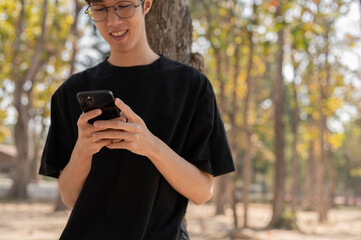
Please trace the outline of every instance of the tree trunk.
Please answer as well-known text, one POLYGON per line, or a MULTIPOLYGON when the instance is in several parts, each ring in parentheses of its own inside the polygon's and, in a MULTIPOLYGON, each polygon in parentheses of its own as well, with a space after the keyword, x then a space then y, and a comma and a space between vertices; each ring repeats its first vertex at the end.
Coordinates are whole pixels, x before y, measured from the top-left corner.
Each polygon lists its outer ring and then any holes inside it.
MULTIPOLYGON (((230 196, 233 196, 234 190, 232 174, 226 174, 228 175, 223 175, 218 177, 214 179, 214 193, 213 200, 216 206, 215 216, 216 215, 220 215, 225 214, 225 209, 226 205, 228 205, 232 204, 233 200, 230 196)), ((232 153, 232 157, 234 155, 233 151, 232 153)))
POLYGON ((192 21, 188 5, 188 0, 155 0, 151 10, 146 17, 146 25, 148 41, 152 49, 157 53, 185 64, 193 66, 203 72, 204 66, 203 59, 199 54, 191 52, 193 28, 192 21))
POLYGON ((13 177, 13 183, 7 195, 11 198, 15 198, 24 199, 28 198, 27 189, 27 185, 30 179, 30 165, 28 159, 28 151, 29 147, 28 142, 29 137, 28 134, 28 124, 29 122, 28 107, 21 103, 21 98, 23 91, 23 81, 16 81, 15 86, 14 99, 16 108, 18 113, 18 118, 15 126, 14 133, 15 143, 17 150, 16 162, 15 173, 13 177))
POLYGON ((84 3, 82 3, 78 0, 74 0, 75 6, 75 13, 74 22, 71 27, 72 39, 72 56, 70 64, 71 69, 70 70, 70 76, 75 72, 75 68, 76 58, 78 51, 78 46, 79 32, 77 28, 78 24, 79 15, 83 6, 84 6, 84 3))
POLYGON ((305 210, 308 211, 313 211, 314 209, 313 198, 315 195, 314 188, 315 180, 314 171, 315 167, 314 158, 314 141, 310 141, 309 144, 309 150, 306 170, 305 179, 305 193, 306 199, 305 210))
MULTIPOLYGON (((277 63, 277 68, 275 81, 274 94, 274 114, 275 124, 274 128, 275 134, 275 154, 276 158, 275 169, 274 196, 272 205, 273 213, 271 221, 269 226, 274 227, 279 226, 279 221, 284 209, 284 176, 285 172, 284 151, 285 144, 284 143, 284 122, 283 124, 284 102, 283 77, 282 73, 283 68, 284 44, 284 28, 282 27, 278 33, 278 50, 276 59, 277 63)), ((282 1, 279 1, 278 6, 276 12, 277 18, 282 18, 282 1)))
MULTIPOLYGON (((232 203, 232 198, 235 188, 232 177, 228 175, 224 175, 216 178, 215 180, 214 201, 216 205, 216 210, 215 215, 225 214, 225 206, 232 203)), ((216 73, 217 81, 219 85, 219 93, 217 97, 218 103, 219 108, 222 115, 226 114, 225 105, 225 84, 222 77, 222 54, 219 48, 214 47, 215 54, 216 60, 216 73)), ((237 155, 233 152, 236 150, 232 148, 232 155, 237 155)))
POLYGON ((320 159, 318 162, 317 172, 318 198, 318 204, 319 222, 325 222, 327 221, 327 217, 325 203, 325 196, 324 179, 325 173, 324 175, 325 169, 325 151, 324 147, 325 143, 325 135, 326 121, 326 117, 322 114, 321 113, 320 126, 321 131, 320 134, 321 154, 320 159))
POLYGON ((35 118, 32 118, 33 124, 34 122, 34 126, 32 133, 32 146, 34 150, 32 155, 31 158, 31 179, 37 181, 39 177, 39 176, 37 173, 39 165, 40 160, 39 158, 39 154, 41 150, 40 137, 41 139, 41 133, 39 134, 36 133, 36 129, 35 127, 38 123, 36 122, 35 118))
POLYGON ((291 178, 292 182, 291 184, 292 192, 291 209, 294 214, 296 214, 297 208, 296 210, 297 205, 298 193, 298 173, 299 169, 298 164, 298 154, 297 150, 298 136, 299 111, 298 102, 297 88, 296 87, 295 81, 294 80, 292 84, 293 88, 293 92, 294 104, 295 104, 293 114, 292 132, 293 132, 292 154, 292 158, 291 162, 292 166, 292 176, 291 178))
MULTIPOLYGON (((29 111, 32 87, 30 90, 26 91, 23 86, 27 81, 31 81, 33 87, 35 80, 35 76, 42 66, 41 59, 41 53, 43 49, 44 43, 46 23, 47 13, 47 7, 48 1, 44 0, 43 7, 44 10, 42 18, 41 34, 37 42, 34 54, 31 59, 31 64, 20 81, 20 69, 15 69, 20 65, 17 65, 17 56, 14 56, 14 69, 13 80, 15 83, 14 100, 14 104, 18 114, 18 118, 15 127, 15 143, 18 154, 16 160, 15 174, 13 180, 13 184, 7 195, 11 198, 18 198, 23 199, 28 197, 27 192, 27 185, 30 179, 30 164, 28 160, 29 139, 28 130, 28 126, 30 118, 29 111), (28 99, 28 103, 26 104, 22 102, 23 95, 27 95, 28 99)), ((15 54, 18 53, 21 41, 20 38, 22 31, 24 19, 24 13, 23 13, 25 5, 24 1, 22 1, 22 7, 19 19, 16 38, 15 41, 15 54)))
POLYGON ((335 196, 336 178, 336 172, 335 167, 333 161, 330 161, 329 166, 329 180, 330 178, 329 185, 329 189, 328 204, 328 208, 326 209, 329 209, 333 207, 334 203, 333 201, 335 196))
MULTIPOLYGON (((243 177, 243 185, 242 198, 244 210, 244 225, 243 223, 244 228, 248 228, 248 209, 249 199, 248 195, 249 191, 249 186, 251 182, 252 176, 252 164, 251 160, 252 142, 251 140, 252 134, 249 122, 249 112, 250 106, 251 96, 253 89, 253 81, 251 73, 253 66, 254 45, 252 27, 248 34, 249 45, 250 53, 249 51, 247 70, 247 75, 246 79, 247 89, 246 94, 244 100, 244 110, 243 119, 245 138, 245 144, 242 173, 243 177)), ((253 19, 251 23, 254 26, 255 22, 257 7, 256 3, 254 1, 253 8, 253 19)))
POLYGON ((329 34, 330 23, 327 23, 325 34, 325 65, 326 77, 325 81, 321 81, 320 93, 321 97, 320 104, 321 102, 321 111, 320 126, 321 132, 320 137, 321 151, 321 155, 319 163, 318 183, 319 185, 319 203, 318 207, 319 217, 319 222, 326 222, 328 217, 327 218, 328 211, 327 202, 328 198, 325 189, 325 167, 327 163, 326 158, 328 151, 328 145, 326 140, 327 138, 327 118, 324 112, 325 105, 323 104, 326 102, 329 95, 328 90, 329 92, 330 72, 330 68, 328 60, 329 56, 329 38, 328 34, 329 34))
MULTIPOLYGON (((231 127, 230 136, 230 143, 232 154, 235 164, 236 166, 237 164, 238 148, 238 143, 237 139, 238 133, 238 127, 236 121, 236 117, 238 113, 237 94, 238 83, 239 67, 239 54, 240 48, 238 45, 235 50, 235 55, 234 53, 235 59, 234 69, 233 84, 233 90, 232 97, 231 101, 232 109, 229 113, 230 123, 231 127)), ((234 224, 234 228, 237 229, 238 227, 237 201, 236 196, 236 185, 235 183, 237 179, 237 174, 233 172, 232 189, 233 187, 232 194, 233 197, 232 202, 233 216, 234 224)), ((229 64, 226 65, 229 66, 229 64)))
MULTIPOLYGON (((72 57, 70 63, 70 69, 69 78, 75 72, 75 68, 76 58, 78 51, 78 46, 79 32, 77 28, 79 18, 79 14, 83 6, 83 2, 81 4, 79 0, 74 0, 75 6, 74 14, 75 13, 74 21, 72 24, 71 29, 72 49, 72 57)), ((54 203, 54 211, 61 211, 69 209, 63 202, 61 197, 60 192, 58 192, 57 197, 54 203)))
POLYGON ((219 94, 217 100, 218 98, 219 103, 219 107, 221 114, 226 114, 225 105, 225 84, 223 80, 222 73, 222 66, 221 64, 223 59, 222 56, 220 49, 216 48, 214 48, 215 55, 216 59, 216 79, 219 85, 219 94))

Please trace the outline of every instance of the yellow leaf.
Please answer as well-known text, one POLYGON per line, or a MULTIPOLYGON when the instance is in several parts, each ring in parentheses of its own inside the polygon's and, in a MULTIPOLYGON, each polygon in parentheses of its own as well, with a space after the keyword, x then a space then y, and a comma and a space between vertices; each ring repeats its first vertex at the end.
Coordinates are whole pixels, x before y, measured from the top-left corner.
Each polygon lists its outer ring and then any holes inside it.
POLYGON ((234 39, 234 40, 236 44, 241 44, 242 42, 242 38, 238 36, 234 39))
POLYGON ((350 175, 353 177, 361 177, 361 168, 357 168, 359 169, 353 169, 350 171, 350 175))
POLYGON ((342 146, 343 142, 345 139, 345 134, 341 134, 335 133, 336 134, 332 134, 328 136, 328 141, 332 148, 334 149, 338 149, 342 146))
POLYGON ((227 16, 227 10, 223 8, 220 8, 219 10, 219 14, 222 16, 227 16))
POLYGON ((313 119, 318 120, 320 119, 320 113, 317 111, 313 111, 312 114, 313 119))
POLYGON ((330 97, 326 103, 327 107, 327 109, 332 112, 330 113, 332 114, 343 105, 343 101, 340 99, 335 97, 331 97, 331 99, 330 97))

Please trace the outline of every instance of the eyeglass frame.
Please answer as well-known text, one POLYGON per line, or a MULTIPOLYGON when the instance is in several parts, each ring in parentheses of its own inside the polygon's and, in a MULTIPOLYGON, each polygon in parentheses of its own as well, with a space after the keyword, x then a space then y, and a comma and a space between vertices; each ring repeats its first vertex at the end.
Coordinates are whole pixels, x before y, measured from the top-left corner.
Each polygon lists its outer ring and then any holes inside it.
POLYGON ((84 14, 87 14, 90 19, 95 22, 100 22, 105 21, 108 17, 109 13, 108 8, 113 8, 115 15, 121 18, 132 18, 130 17, 134 16, 136 8, 143 4, 145 0, 143 0, 137 5, 130 1, 122 1, 124 0, 116 2, 113 6, 109 6, 107 7, 103 5, 99 4, 89 5, 88 6, 84 12, 84 14), (131 3, 134 7, 134 11, 132 15, 128 17, 124 17, 120 16, 117 14, 117 10, 116 5, 121 2, 127 2, 131 3), (94 6, 97 5, 103 6, 106 10, 106 16, 103 20, 97 21, 96 21, 90 17, 89 12, 89 8, 90 10, 91 6, 94 6))

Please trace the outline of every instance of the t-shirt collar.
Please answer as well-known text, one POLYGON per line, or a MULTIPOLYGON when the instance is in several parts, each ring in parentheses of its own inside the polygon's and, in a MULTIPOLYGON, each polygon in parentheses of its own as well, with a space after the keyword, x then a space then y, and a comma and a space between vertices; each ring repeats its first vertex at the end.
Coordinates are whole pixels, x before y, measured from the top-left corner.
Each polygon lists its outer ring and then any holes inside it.
POLYGON ((155 69, 159 67, 163 62, 165 57, 161 53, 160 57, 153 62, 147 65, 140 65, 128 67, 125 67, 115 66, 109 63, 108 58, 110 57, 106 57, 106 58, 101 64, 101 66, 105 68, 106 70, 111 72, 114 73, 121 73, 123 74, 128 73, 141 72, 150 71, 155 69))

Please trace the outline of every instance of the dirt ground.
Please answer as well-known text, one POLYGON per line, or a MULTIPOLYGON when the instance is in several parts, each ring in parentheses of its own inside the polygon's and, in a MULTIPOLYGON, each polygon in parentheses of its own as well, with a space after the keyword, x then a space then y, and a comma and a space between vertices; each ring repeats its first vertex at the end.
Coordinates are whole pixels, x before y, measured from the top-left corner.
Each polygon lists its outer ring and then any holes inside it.
MULTIPOLYGON (((347 240, 361 240, 361 210, 349 209, 334 209, 329 212, 329 222, 326 224, 317 224, 317 214, 313 212, 302 212, 298 213, 298 224, 301 231, 271 230, 257 230, 266 226, 271 216, 270 206, 261 204, 252 204, 249 211, 251 228, 241 230, 232 237, 229 237, 232 230, 232 211, 228 210, 225 215, 214 216, 215 207, 211 204, 207 204, 200 206, 196 206, 190 203, 187 213, 187 224, 192 240, 240 239, 295 240, 334 240, 338 239, 347 240)), ((64 226, 71 211, 53 212, 53 203, 45 202, 7 202, 3 200, 0 203, 0 240, 54 240, 58 238, 64 226)), ((240 217, 242 214, 241 203, 238 207, 240 217)))

